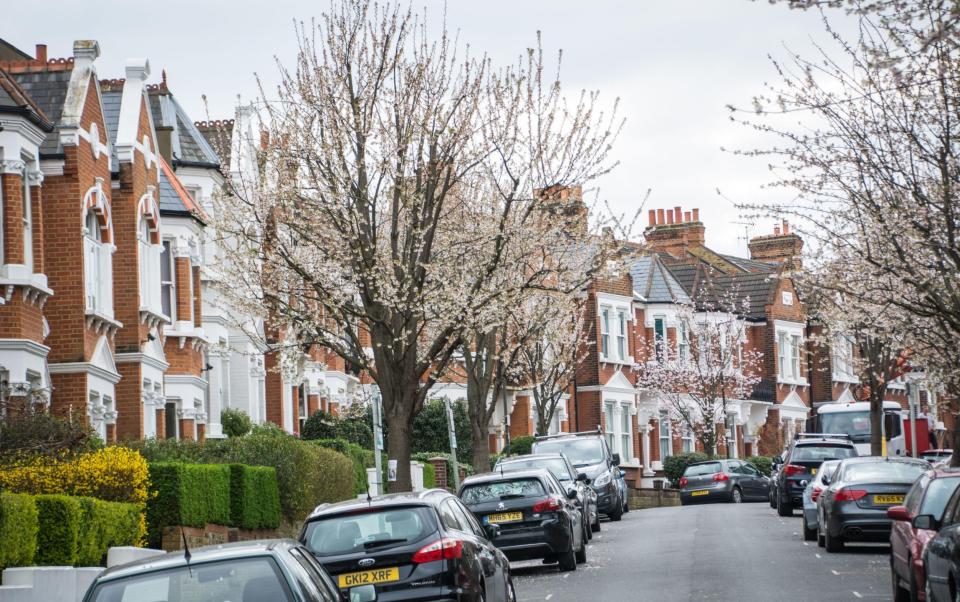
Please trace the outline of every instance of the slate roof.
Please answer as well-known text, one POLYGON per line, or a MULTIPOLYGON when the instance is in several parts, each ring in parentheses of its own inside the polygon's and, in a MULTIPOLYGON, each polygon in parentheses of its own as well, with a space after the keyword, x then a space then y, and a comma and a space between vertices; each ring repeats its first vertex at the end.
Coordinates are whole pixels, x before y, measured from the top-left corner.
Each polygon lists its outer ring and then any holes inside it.
POLYGON ((656 255, 648 255, 637 258, 630 266, 630 272, 633 282, 634 292, 643 297, 647 303, 690 303, 691 299, 680 284, 656 255))
POLYGON ((103 90, 101 93, 104 115, 104 119, 111 148, 112 158, 111 164, 115 170, 119 170, 119 164, 116 153, 116 147, 118 126, 121 108, 122 90, 103 90))
POLYGON ((206 223, 208 219, 202 208, 185 189, 171 168, 164 159, 160 157, 160 168, 158 199, 160 215, 167 215, 191 217, 202 223, 206 223))
POLYGON ((725 295, 730 294, 736 299, 748 299, 748 305, 742 316, 750 320, 762 320, 766 318, 765 306, 770 302, 779 282, 779 276, 774 273, 751 273, 734 275, 715 273, 709 270, 705 270, 701 272, 696 285, 697 289, 693 295, 699 307, 706 310, 716 308, 718 303, 725 295))
POLYGON ((210 147, 219 155, 225 168, 230 165, 231 155, 231 145, 234 122, 233 120, 225 120, 221 121, 206 121, 194 124, 210 147))
POLYGON ((150 89, 149 94, 150 107, 155 127, 173 127, 173 134, 171 138, 171 150, 173 158, 172 162, 174 167, 182 165, 215 168, 219 168, 220 160, 217 154, 170 92, 164 86, 150 89))
POLYGON ((53 125, 36 102, 28 95, 6 71, 0 69, 0 112, 24 115, 37 126, 48 132, 52 131, 53 125))
MULTIPOLYGON (((72 69, 61 69, 57 70, 42 70, 10 74, 20 87, 28 94, 47 117, 55 126, 59 126, 70 80, 72 73, 72 69)), ((40 148, 40 156, 63 155, 63 150, 60 141, 59 131, 55 128, 47 135, 40 148)))
POLYGON ((769 263, 728 255, 720 255, 724 258, 740 268, 749 272, 757 272, 772 273, 777 271, 777 267, 769 263))
POLYGON ((0 60, 9 61, 19 61, 24 60, 31 61, 35 58, 6 41, 0 38, 0 60))

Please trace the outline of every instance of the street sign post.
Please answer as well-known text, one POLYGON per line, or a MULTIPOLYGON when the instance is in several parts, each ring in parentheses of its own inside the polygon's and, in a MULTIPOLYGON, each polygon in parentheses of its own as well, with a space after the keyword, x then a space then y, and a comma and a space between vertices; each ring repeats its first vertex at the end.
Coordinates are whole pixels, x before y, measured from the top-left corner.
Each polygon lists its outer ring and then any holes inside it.
POLYGON ((455 424, 452 404, 449 399, 445 399, 445 404, 447 416, 448 427, 448 431, 452 460, 453 477, 455 488, 459 489, 460 482, 459 473, 459 469, 457 457, 457 446, 455 424))
POLYGON ((383 442, 381 396, 379 388, 376 384, 372 386, 372 410, 374 427, 375 459, 375 463, 377 491, 377 495, 384 495, 382 479, 382 463, 381 454, 384 448, 383 442))

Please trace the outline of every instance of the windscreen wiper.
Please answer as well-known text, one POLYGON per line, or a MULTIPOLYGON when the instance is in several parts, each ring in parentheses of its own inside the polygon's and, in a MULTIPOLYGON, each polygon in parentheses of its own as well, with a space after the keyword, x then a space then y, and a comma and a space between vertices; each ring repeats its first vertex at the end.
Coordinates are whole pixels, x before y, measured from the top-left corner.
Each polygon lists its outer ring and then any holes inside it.
POLYGON ((368 541, 363 544, 364 549, 370 549, 375 547, 379 547, 385 545, 389 545, 399 543, 404 543, 408 540, 404 538, 397 539, 387 539, 368 541))
POLYGON ((523 494, 516 493, 513 493, 509 494, 503 494, 499 496, 499 500, 513 499, 527 497, 523 494))

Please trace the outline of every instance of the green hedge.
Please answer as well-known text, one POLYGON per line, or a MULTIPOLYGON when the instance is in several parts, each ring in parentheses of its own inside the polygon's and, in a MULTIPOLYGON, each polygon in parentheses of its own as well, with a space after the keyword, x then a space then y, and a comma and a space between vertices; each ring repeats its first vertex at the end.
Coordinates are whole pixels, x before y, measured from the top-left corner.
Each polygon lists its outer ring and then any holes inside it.
POLYGON ((39 495, 34 497, 38 514, 38 529, 35 560, 38 565, 53 566, 74 566, 78 560, 82 511, 81 503, 78 498, 64 495, 39 495))
POLYGON ((38 530, 38 511, 33 497, 25 494, 0 493, 0 569, 9 567, 28 566, 33 564, 36 551, 36 541, 38 530))
POLYGON ((270 467, 248 466, 241 464, 230 464, 229 468, 230 474, 230 524, 244 529, 277 528, 280 523, 280 504, 275 469, 270 467))
POLYGON ((150 541, 155 545, 160 542, 162 527, 176 525, 202 527, 207 523, 226 525, 230 523, 230 471, 227 465, 201 464, 171 463, 153 463, 149 465, 150 481, 155 494, 147 502, 147 518, 150 541))
POLYGON ((128 503, 109 502, 87 497, 78 497, 81 509, 77 566, 104 566, 108 549, 115 546, 136 546, 139 542, 141 512, 137 505, 128 503))
POLYGON ((354 495, 364 494, 367 490, 367 468, 375 466, 374 452, 343 439, 318 439, 310 441, 315 445, 338 452, 350 458, 353 466, 354 478, 353 491, 354 495))
POLYGON ((436 475, 434 466, 428 462, 423 462, 423 484, 425 489, 432 489, 436 487, 436 475))
POLYGON ((519 436, 511 439, 509 446, 504 450, 503 455, 523 455, 530 454, 535 437, 531 436, 519 436))
POLYGON ((663 467, 665 475, 674 488, 679 487, 679 481, 688 465, 697 462, 709 460, 711 456, 698 452, 680 454, 670 456, 663 460, 663 467))
POLYGON ((750 463, 758 469, 764 476, 770 476, 772 472, 772 458, 768 456, 751 456, 746 458, 746 461, 750 463))

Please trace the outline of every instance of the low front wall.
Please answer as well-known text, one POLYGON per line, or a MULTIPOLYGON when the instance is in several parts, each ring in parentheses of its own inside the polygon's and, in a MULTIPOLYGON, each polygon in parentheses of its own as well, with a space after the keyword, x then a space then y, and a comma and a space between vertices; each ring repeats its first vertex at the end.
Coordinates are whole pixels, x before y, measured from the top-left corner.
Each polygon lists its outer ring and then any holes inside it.
POLYGON ((679 506, 680 502, 679 491, 671 489, 630 489, 628 502, 630 509, 642 509, 671 506, 679 506))
POLYGON ((278 537, 278 530, 268 529, 251 530, 212 524, 208 524, 202 528, 173 526, 163 528, 162 533, 161 548, 166 552, 178 551, 183 549, 184 537, 191 549, 209 545, 216 545, 234 542, 264 539, 273 539, 278 537))

